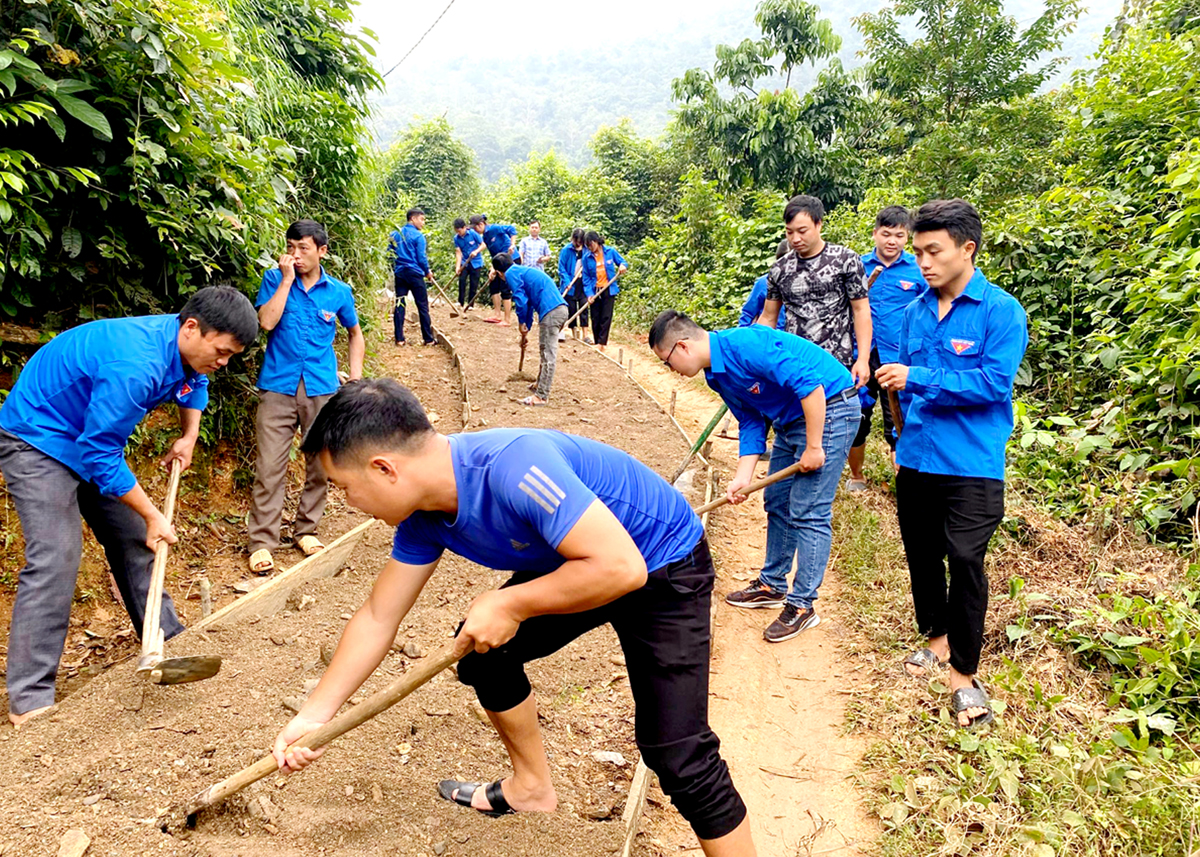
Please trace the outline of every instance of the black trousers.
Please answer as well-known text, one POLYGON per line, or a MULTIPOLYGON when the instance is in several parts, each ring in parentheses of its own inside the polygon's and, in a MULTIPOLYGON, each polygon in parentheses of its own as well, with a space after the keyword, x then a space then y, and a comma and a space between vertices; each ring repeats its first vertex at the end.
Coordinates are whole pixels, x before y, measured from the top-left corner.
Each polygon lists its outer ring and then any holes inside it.
MULTIPOLYGON (((480 703, 486 710, 504 712, 524 702, 533 691, 523 668, 526 662, 548 656, 584 633, 610 622, 619 638, 625 656, 635 707, 635 738, 648 767, 659 775, 662 788, 701 839, 714 839, 733 831, 746 816, 746 808, 719 753, 720 742, 707 723, 710 637, 710 603, 715 574, 706 539, 702 539, 690 555, 651 573, 645 586, 599 608, 574 614, 537 616, 523 622, 511 641, 484 654, 470 653, 459 662, 459 680, 475 689, 480 703)), ((516 574, 504 586, 526 582, 532 576, 516 574)))
MULTIPOLYGON (((882 410, 885 438, 890 447, 894 450, 897 440, 894 434, 894 422, 886 391, 879 386, 876 375, 881 365, 881 361, 877 349, 872 349, 869 359, 869 363, 871 375, 867 385, 868 390, 873 398, 878 402, 882 410)), ((875 403, 862 407, 862 420, 857 434, 852 443, 852 447, 859 447, 865 444, 869 435, 875 403)))
POLYGON ((468 265, 462 269, 458 277, 458 300, 461 305, 468 306, 474 304, 480 285, 481 268, 472 267, 468 265), (470 283, 469 295, 467 289, 468 279, 470 283))
POLYGON ((613 316, 615 299, 610 290, 606 289, 598 294, 590 309, 593 325, 593 333, 595 344, 600 345, 607 345, 613 316))
MULTIPOLYGON (((568 307, 568 318, 573 317, 581 308, 587 306, 586 296, 581 280, 576 280, 574 285, 564 297, 568 307)), ((569 327, 573 329, 578 325, 583 328, 589 327, 590 308, 585 308, 577 320, 572 318, 569 327)))
POLYGON ((977 673, 988 603, 988 581, 983 569, 988 542, 1004 516, 1004 484, 1002 480, 929 474, 902 466, 896 480, 898 519, 909 568, 916 619, 920 632, 928 637, 948 635, 952 666, 965 676, 977 673))
POLYGON ((398 271, 395 275, 395 285, 396 303, 393 315, 395 343, 405 342, 404 330, 407 296, 411 291, 417 307, 423 343, 428 344, 435 342, 430 315, 427 289, 424 278, 418 273, 411 271, 398 271))

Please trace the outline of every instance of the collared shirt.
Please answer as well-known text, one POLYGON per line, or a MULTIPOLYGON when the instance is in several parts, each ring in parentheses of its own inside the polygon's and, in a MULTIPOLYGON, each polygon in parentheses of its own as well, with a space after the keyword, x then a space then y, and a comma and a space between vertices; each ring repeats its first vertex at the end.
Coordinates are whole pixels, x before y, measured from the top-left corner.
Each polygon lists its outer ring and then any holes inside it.
POLYGON ((461 252, 463 265, 473 268, 481 268, 483 264, 482 251, 469 259, 470 254, 483 244, 482 238, 475 230, 469 229, 461 236, 455 235, 453 239, 454 244, 461 252))
POLYGON ((711 366, 704 371, 707 384, 719 394, 739 421, 739 456, 759 454, 765 450, 766 430, 764 417, 780 425, 787 425, 804 416, 801 400, 821 386, 827 399, 854 385, 849 372, 840 362, 808 340, 756 323, 748 327, 709 332, 711 366))
POLYGON ((884 266, 875 251, 862 255, 865 276, 868 281, 876 269, 882 269, 869 291, 869 303, 872 319, 873 347, 878 351, 881 363, 892 363, 898 361, 900 334, 905 309, 928 288, 912 253, 904 251, 890 265, 884 266))
POLYGON ((401 230, 391 232, 389 247, 392 255, 394 271, 416 273, 424 277, 430 269, 427 257, 426 238, 416 226, 409 222, 401 230))
POLYGON ((436 561, 446 549, 487 568, 544 574, 555 570, 566 560, 556 549, 591 504, 598 498, 627 530, 651 572, 689 555, 704 534, 699 520, 683 496, 658 475, 626 453, 595 441, 551 430, 521 429, 492 429, 449 436, 458 500, 457 514, 417 511, 396 528, 392 556, 398 561, 419 566, 436 561))
MULTIPOLYGON (((614 296, 619 294, 619 281, 617 277, 617 267, 628 263, 615 248, 605 245, 603 246, 604 272, 608 282, 613 284, 606 290, 614 296)), ((598 279, 598 265, 595 256, 590 252, 585 250, 582 259, 583 269, 582 278, 585 294, 590 297, 596 294, 598 279)))
MULTIPOLYGON (((749 296, 742 308, 738 324, 739 327, 746 327, 754 324, 756 319, 762 314, 765 305, 768 277, 764 275, 755 281, 749 296)), ((786 330, 786 308, 781 308, 777 321, 776 329, 786 330)))
MULTIPOLYGON (((487 226, 482 234, 483 241, 491 257, 503 253, 508 253, 512 247, 512 243, 517 234, 516 226, 495 224, 487 226)), ((513 254, 518 253, 520 249, 515 249, 513 254)))
POLYGON ((534 313, 540 321, 547 313, 560 306, 565 306, 565 302, 555 284, 548 275, 539 269, 518 265, 514 265, 505 272, 505 280, 512 293, 513 308, 519 321, 527 328, 532 327, 534 313))
POLYGON ((583 274, 581 269, 583 253, 583 247, 577 248, 572 244, 567 244, 560 252, 558 259, 558 266, 559 286, 560 290, 566 290, 576 277, 576 273, 583 274))
POLYGON ((180 326, 178 315, 161 315, 93 321, 63 332, 39 349, 27 363, 0 410, 0 427, 58 461, 109 496, 124 496, 138 484, 124 457, 124 448, 137 423, 151 410, 169 400, 186 409, 203 410, 208 402, 208 378, 184 365, 177 345, 180 326))
POLYGON ((991 284, 977 268, 964 291, 953 302, 947 315, 939 321, 937 290, 931 288, 905 310, 898 361, 910 367, 903 397, 905 422, 896 450, 898 465, 933 474, 1004 479, 1005 447, 1013 427, 1012 394, 1014 381, 1028 342, 1025 311, 1014 297, 991 284))
MULTIPOLYGON (((258 383, 260 390, 295 396, 302 377, 308 397, 335 393, 339 386, 336 357, 333 345, 338 320, 347 330, 359 324, 353 294, 348 285, 328 275, 322 267, 319 279, 307 291, 298 278, 290 287, 284 310, 275 328, 270 331, 258 383)), ((275 294, 282 280, 282 272, 277 267, 264 273, 255 304, 260 308, 275 294)))
POLYGON ((550 248, 546 239, 527 236, 520 240, 518 251, 524 264, 528 267, 544 270, 544 264, 543 257, 550 255, 550 248))
POLYGON ((810 258, 801 258, 793 250, 776 261, 768 273, 767 300, 781 301, 788 313, 787 330, 819 345, 848 367, 852 365, 855 342, 851 301, 867 297, 861 258, 853 251, 843 246, 827 243, 820 253, 810 258))

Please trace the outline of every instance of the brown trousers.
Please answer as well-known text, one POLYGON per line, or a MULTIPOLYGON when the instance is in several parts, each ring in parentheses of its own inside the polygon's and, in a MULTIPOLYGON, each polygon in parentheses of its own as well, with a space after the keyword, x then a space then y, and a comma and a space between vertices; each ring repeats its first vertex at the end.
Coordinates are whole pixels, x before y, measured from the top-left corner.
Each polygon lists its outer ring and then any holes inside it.
MULTIPOLYGON (((256 423, 258 455, 249 521, 249 549, 251 553, 260 549, 273 550, 279 546, 281 521, 285 501, 287 469, 291 448, 298 427, 303 437, 331 395, 308 397, 302 378, 296 394, 292 396, 266 391, 261 391, 256 423)), ((295 519, 294 537, 315 533, 327 500, 327 479, 318 458, 312 455, 305 455, 305 481, 295 519)))

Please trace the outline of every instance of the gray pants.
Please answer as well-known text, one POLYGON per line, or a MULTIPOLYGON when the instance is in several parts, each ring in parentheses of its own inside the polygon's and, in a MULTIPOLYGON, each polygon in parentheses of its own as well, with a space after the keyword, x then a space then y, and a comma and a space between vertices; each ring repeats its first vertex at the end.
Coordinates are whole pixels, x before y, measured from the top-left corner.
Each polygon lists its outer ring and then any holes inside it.
POLYGON ((538 324, 540 364, 536 391, 536 395, 543 400, 548 400, 556 368, 558 349, 558 336, 569 316, 566 305, 555 308, 540 318, 538 324))
MULTIPOLYGON (((286 492, 286 475, 290 452, 297 427, 303 436, 332 394, 313 397, 307 396, 302 378, 295 397, 263 390, 257 414, 257 443, 258 455, 249 521, 249 549, 251 553, 260 549, 273 550, 279 546, 281 522, 286 492)), ((295 519, 294 536, 315 535, 327 498, 327 478, 316 455, 305 455, 305 482, 295 519)))
MULTIPOLYGON (((82 480, 74 471, 11 434, 0 430, 0 467, 18 513, 25 541, 25 566, 20 572, 10 631, 6 673, 10 713, 19 714, 55 703, 55 677, 65 642, 82 550, 81 516, 102 546, 134 628, 141 633, 154 555, 144 542, 148 531, 144 519, 117 498, 101 495, 95 485, 82 480)), ((183 631, 170 598, 164 592, 160 626, 168 639, 183 631)))

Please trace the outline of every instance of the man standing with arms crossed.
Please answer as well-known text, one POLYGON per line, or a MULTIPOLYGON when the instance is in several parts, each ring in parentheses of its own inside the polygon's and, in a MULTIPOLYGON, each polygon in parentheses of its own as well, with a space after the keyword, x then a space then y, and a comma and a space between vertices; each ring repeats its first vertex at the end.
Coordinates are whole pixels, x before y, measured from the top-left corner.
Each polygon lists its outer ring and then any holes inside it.
MULTIPOLYGON (((366 342, 360 327, 350 286, 327 275, 320 262, 328 252, 328 238, 323 226, 311 220, 298 220, 286 232, 287 251, 280 259, 278 268, 265 272, 258 294, 259 322, 270 333, 259 379, 260 399, 256 423, 258 455, 249 521, 250 571, 266 575, 274 569, 273 551, 279 544, 288 459, 297 427, 304 435, 320 410, 339 386, 336 356, 333 346, 338 321, 348 330, 349 379, 361 379, 366 342)), ((294 524, 295 545, 308 557, 325 547, 315 533, 327 499, 326 477, 316 456, 306 456, 304 485, 294 524)))

